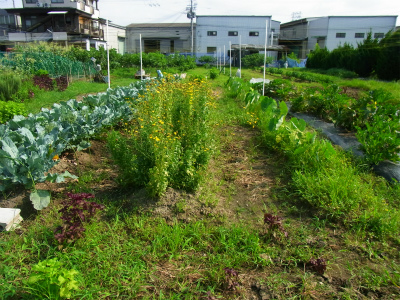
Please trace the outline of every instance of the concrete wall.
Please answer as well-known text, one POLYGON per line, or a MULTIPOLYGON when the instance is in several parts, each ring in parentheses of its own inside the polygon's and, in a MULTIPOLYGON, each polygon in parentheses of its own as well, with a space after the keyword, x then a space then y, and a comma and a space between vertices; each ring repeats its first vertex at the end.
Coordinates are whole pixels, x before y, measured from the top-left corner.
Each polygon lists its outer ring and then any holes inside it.
POLYGON ((328 31, 329 18, 327 17, 323 17, 321 18, 317 18, 313 19, 308 22, 308 41, 306 53, 307 55, 310 51, 315 49, 315 45, 318 43, 321 48, 324 48, 326 43, 326 39, 328 31))
POLYGON ((362 43, 367 36, 368 32, 372 32, 372 38, 376 34, 385 34, 390 30, 394 29, 396 24, 397 16, 329 16, 325 17, 309 18, 298 21, 294 21, 282 25, 281 34, 282 43, 286 40, 299 41, 297 46, 303 43, 301 54, 303 59, 310 51, 314 50, 317 42, 321 49, 326 47, 330 51, 346 43, 350 44, 357 48, 357 43, 362 43), (304 43, 300 42, 303 38, 306 42, 304 43), (356 38, 356 34, 361 37, 356 38), (341 35, 337 36, 338 32, 341 35))
POLYGON ((118 53, 123 54, 126 52, 126 27, 116 25, 111 23, 108 27, 108 38, 107 35, 107 29, 105 25, 104 28, 104 33, 105 39, 108 42, 110 49, 116 49, 118 53))
POLYGON ((351 44, 357 48, 357 43, 361 43, 367 36, 368 32, 372 32, 372 39, 376 33, 381 33, 386 34, 390 30, 395 29, 397 16, 376 16, 354 17, 337 17, 333 16, 329 18, 326 46, 328 50, 332 50, 345 43, 351 44), (365 37, 363 38, 355 38, 355 33, 364 33, 365 37), (336 33, 345 33, 345 38, 337 38, 336 33))
POLYGON ((190 52, 191 48, 191 32, 190 23, 160 23, 158 24, 151 23, 147 24, 132 24, 127 26, 126 31, 126 51, 129 53, 140 53, 140 33, 142 36, 142 48, 144 51, 144 45, 145 41, 158 41, 160 45, 160 53, 190 52))
POLYGON ((214 47, 222 50, 225 45, 225 49, 229 49, 229 41, 233 44, 239 44, 240 39, 242 44, 265 45, 266 22, 268 22, 268 30, 269 38, 271 35, 271 26, 278 32, 277 24, 280 22, 272 21, 270 16, 197 16, 196 21, 196 37, 197 41, 196 46, 196 51, 199 53, 207 53, 207 49, 214 47), (209 31, 217 32, 217 36, 208 36, 209 31), (237 32, 237 36, 229 36, 228 32, 237 32), (258 32, 258 36, 250 36, 249 32, 258 32))

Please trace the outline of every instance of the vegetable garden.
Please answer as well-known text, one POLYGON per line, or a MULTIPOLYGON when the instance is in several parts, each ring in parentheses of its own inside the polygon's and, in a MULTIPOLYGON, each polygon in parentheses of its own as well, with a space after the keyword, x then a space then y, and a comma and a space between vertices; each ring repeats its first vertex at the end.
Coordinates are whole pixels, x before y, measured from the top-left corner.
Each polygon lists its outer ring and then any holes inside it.
MULTIPOLYGON (((386 181, 372 173, 372 166, 385 159, 398 160, 399 126, 398 98, 383 85, 382 89, 358 92, 356 96, 346 94, 346 87, 338 84, 338 77, 305 72, 270 70, 271 83, 265 86, 264 96, 261 84, 249 84, 247 77, 261 76, 254 70, 243 70, 243 79, 233 78, 205 68, 188 71, 188 79, 182 80, 167 73, 163 79, 139 81, 75 100, 60 102, 24 117, 17 116, 0 126, 0 174, 3 203, 21 193, 24 221, 14 232, 1 232, 0 249, 0 294, 2 299, 363 299, 395 299, 400 295, 399 242, 400 213, 399 209, 400 183, 386 181), (356 133, 365 150, 366 158, 358 158, 334 145, 300 119, 289 118, 288 102, 294 110, 310 113, 356 133)), ((115 70, 112 81, 128 74, 127 70, 115 70)))

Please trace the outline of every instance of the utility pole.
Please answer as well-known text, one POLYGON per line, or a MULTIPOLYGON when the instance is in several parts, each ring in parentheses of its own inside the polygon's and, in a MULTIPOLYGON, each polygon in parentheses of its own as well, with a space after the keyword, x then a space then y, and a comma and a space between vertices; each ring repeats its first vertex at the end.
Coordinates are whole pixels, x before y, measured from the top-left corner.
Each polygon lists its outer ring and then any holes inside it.
POLYGON ((194 36, 193 31, 194 33, 194 27, 193 20, 196 16, 195 11, 196 7, 193 4, 193 0, 191 0, 190 8, 189 6, 187 9, 187 19, 188 17, 191 21, 191 55, 194 56, 194 36))

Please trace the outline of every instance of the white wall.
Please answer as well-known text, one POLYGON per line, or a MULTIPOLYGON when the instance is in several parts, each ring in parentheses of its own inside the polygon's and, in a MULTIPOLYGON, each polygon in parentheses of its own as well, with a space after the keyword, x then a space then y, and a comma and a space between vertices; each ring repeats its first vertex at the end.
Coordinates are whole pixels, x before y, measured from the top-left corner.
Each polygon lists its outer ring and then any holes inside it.
POLYGON ((372 32, 372 39, 375 33, 382 33, 386 34, 390 30, 395 28, 396 20, 396 16, 383 16, 349 17, 337 17, 331 16, 329 20, 327 36, 327 43, 326 45, 327 49, 332 50, 345 43, 351 44, 357 48, 357 43, 361 43, 367 36, 368 32, 372 32), (365 38, 355 38, 355 33, 365 33, 365 38), (337 38, 335 33, 345 33, 347 37, 343 38, 337 38))
MULTIPOLYGON (((197 16, 196 21, 196 49, 197 53, 207 53, 207 47, 215 47, 223 51, 224 44, 226 51, 229 49, 229 41, 233 44, 239 44, 239 38, 242 44, 264 45, 265 39, 266 22, 268 21, 268 26, 269 36, 271 31, 270 24, 271 16, 197 16), (238 31, 238 36, 228 36, 228 31, 238 31), (207 31, 217 31, 217 36, 208 36, 207 31), (259 36, 249 36, 249 31, 254 31, 259 32, 259 36)), ((279 31, 276 25, 280 23, 273 20, 272 24, 276 31, 279 31)))
MULTIPOLYGON (((327 17, 320 17, 322 18, 318 18, 310 20, 308 24, 308 46, 307 44, 308 51, 310 50, 314 50, 317 43, 317 37, 327 37, 328 31, 329 18, 327 17)), ((322 48, 324 48, 323 45, 322 48)))
MULTIPOLYGON (((127 52, 132 53, 140 53, 140 34, 142 34, 142 40, 149 39, 160 41, 160 53, 183 52, 190 52, 191 46, 191 32, 189 23, 185 23, 180 26, 179 24, 165 23, 160 23, 158 24, 132 24, 127 27, 127 52), (171 50, 171 41, 174 41, 174 48, 171 50)), ((142 43, 142 47, 144 50, 144 46, 142 43)))
POLYGON ((109 24, 108 29, 108 38, 107 35, 107 27, 103 25, 104 33, 104 37, 107 41, 109 45, 110 49, 116 49, 118 53, 123 54, 124 54, 125 50, 125 46, 124 48, 119 42, 119 38, 125 39, 126 37, 126 29, 124 28, 120 28, 120 26, 115 27, 111 24, 109 24))

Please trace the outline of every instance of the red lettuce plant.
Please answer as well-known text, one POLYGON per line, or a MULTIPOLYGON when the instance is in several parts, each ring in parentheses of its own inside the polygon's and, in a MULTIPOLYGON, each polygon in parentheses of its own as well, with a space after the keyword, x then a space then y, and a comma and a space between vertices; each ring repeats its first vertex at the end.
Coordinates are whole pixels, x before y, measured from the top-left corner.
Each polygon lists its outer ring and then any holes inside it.
POLYGON ((40 75, 36 75, 33 77, 34 85, 37 86, 41 89, 49 91, 54 89, 54 83, 52 78, 50 78, 48 74, 44 74, 40 75))
POLYGON ((84 222, 90 221, 98 210, 104 209, 104 206, 96 203, 87 201, 86 199, 94 198, 94 194, 85 193, 81 193, 77 194, 67 193, 69 199, 63 202, 64 207, 58 211, 62 214, 61 219, 64 220, 64 224, 56 228, 54 232, 55 234, 55 238, 60 244, 67 243, 71 243, 83 236, 85 230, 84 226, 84 222))
POLYGON ((227 286, 227 290, 235 290, 237 289, 239 285, 238 278, 238 272, 232 268, 226 268, 224 269, 225 273, 225 277, 227 286))
POLYGON ((326 260, 322 258, 317 258, 319 259, 310 259, 309 263, 312 269, 318 273, 318 274, 323 275, 326 270, 327 264, 326 265, 326 260))
POLYGON ((55 80, 57 87, 58 90, 61 91, 65 91, 68 87, 69 83, 68 81, 68 77, 66 76, 58 76, 60 77, 56 77, 55 80))
POLYGON ((287 238, 288 234, 284 228, 282 222, 283 218, 278 216, 275 216, 271 214, 267 213, 265 213, 264 216, 264 224, 268 224, 268 229, 270 232, 274 232, 278 230, 282 232, 287 238))

